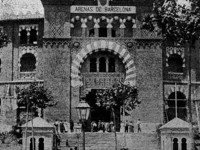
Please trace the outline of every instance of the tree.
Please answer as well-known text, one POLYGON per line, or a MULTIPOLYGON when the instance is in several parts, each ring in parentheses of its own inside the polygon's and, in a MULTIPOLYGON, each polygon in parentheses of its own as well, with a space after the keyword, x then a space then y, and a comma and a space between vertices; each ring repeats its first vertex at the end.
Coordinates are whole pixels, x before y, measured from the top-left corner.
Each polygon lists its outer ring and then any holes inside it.
MULTIPOLYGON (((192 128, 192 110, 191 89, 191 53, 194 48, 195 42, 199 39, 200 33, 200 7, 199 9, 200 4, 199 0, 168 0, 162 1, 156 0, 153 6, 153 10, 154 14, 151 15, 144 19, 143 26, 144 24, 143 28, 148 30, 152 30, 158 27, 163 36, 163 40, 168 44, 177 45, 179 45, 187 47, 188 52, 187 50, 188 55, 187 62, 188 70, 187 68, 188 84, 188 97, 189 117, 189 121, 191 124, 191 133, 192 135, 193 133, 192 128)), ((194 143, 192 140, 192 147, 194 150, 194 143)), ((192 137, 193 140, 193 135, 192 136, 191 134, 192 137)))
MULTIPOLYGON (((31 83, 28 87, 20 88, 22 89, 18 88, 16 89, 18 104, 18 106, 24 106, 26 109, 26 130, 25 132, 26 144, 25 144, 27 148, 27 130, 28 120, 29 112, 31 112, 32 118, 32 122, 33 120, 33 114, 37 108, 41 108, 41 110, 42 110, 49 106, 53 106, 57 104, 56 103, 54 100, 52 95, 50 91, 45 88, 44 87, 44 86, 37 83, 31 83)), ((33 138, 33 126, 32 127, 32 140, 33 138)), ((33 146, 33 150, 34 148, 34 144, 32 144, 33 146)), ((33 125, 33 121, 32 124, 33 125)))
POLYGON ((117 130, 116 121, 116 113, 119 112, 120 108, 123 107, 123 112, 125 112, 125 109, 134 109, 137 105, 141 103, 139 99, 138 98, 138 91, 137 87, 136 87, 129 85, 124 84, 120 82, 121 83, 115 84, 110 88, 102 90, 101 91, 97 93, 97 97, 99 105, 100 105, 107 108, 107 109, 111 109, 113 116, 114 125, 115 131, 115 141, 116 147, 117 149, 117 145, 116 128, 117 130))

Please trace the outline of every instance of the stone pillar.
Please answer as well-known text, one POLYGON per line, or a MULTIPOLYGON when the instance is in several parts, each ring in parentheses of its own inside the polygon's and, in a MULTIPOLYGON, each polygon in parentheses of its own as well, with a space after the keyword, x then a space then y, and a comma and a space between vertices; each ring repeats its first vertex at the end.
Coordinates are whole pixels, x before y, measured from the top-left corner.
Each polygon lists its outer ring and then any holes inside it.
POLYGON ((39 146, 38 148, 39 144, 39 138, 35 138, 35 146, 36 150, 39 150, 39 146))
POLYGON ((107 24, 108 22, 107 27, 107 33, 108 37, 112 37, 112 31, 113 25, 112 27, 113 18, 109 19, 107 17, 107 24))
POLYGON ((94 37, 99 37, 99 30, 100 26, 99 25, 100 19, 98 18, 99 19, 94 19, 94 24, 95 22, 94 29, 94 37))
POLYGON ((106 72, 109 72, 109 61, 107 57, 106 62, 106 72))
POLYGON ((99 58, 97 58, 97 72, 99 72, 99 58))
POLYGON ((178 142, 178 150, 182 150, 182 143, 181 138, 177 138, 178 140, 177 144, 178 142))
POLYGON ((124 29, 126 28, 125 25, 126 19, 120 19, 120 37, 124 37, 124 29))
POLYGON ((84 20, 82 17, 81 21, 82 25, 81 24, 82 32, 82 37, 86 37, 86 32, 87 24, 86 26, 87 21, 86 17, 84 20))

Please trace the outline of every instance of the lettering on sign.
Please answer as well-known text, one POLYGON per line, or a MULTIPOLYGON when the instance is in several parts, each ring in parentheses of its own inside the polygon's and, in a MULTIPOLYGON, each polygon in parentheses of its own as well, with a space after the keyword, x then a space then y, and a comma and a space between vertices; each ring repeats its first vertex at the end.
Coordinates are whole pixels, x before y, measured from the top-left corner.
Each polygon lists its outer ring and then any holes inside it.
POLYGON ((99 74, 95 73, 86 73, 88 74, 83 74, 83 78, 84 78, 83 80, 84 88, 99 89, 108 88, 112 87, 112 85, 121 81, 122 83, 124 79, 124 78, 123 74, 117 73, 97 73, 99 74))
POLYGON ((135 14, 136 12, 136 7, 134 6, 71 6, 70 12, 73 13, 103 13, 112 14, 110 13, 115 14, 121 13, 126 14, 135 14))

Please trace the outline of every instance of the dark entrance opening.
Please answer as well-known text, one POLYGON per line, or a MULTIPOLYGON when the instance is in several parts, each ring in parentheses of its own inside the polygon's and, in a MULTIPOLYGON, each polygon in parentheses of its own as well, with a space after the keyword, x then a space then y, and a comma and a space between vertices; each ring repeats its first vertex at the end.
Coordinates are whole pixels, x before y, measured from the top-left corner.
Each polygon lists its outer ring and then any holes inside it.
POLYGON ((104 107, 103 107, 97 103, 97 97, 96 95, 97 91, 96 89, 92 89, 90 93, 88 94, 87 94, 86 98, 86 102, 90 105, 91 109, 90 121, 93 121, 98 122, 100 120, 104 122, 110 122, 112 118, 111 111, 107 109, 104 107))
MULTIPOLYGON (((92 89, 91 92, 86 95, 86 102, 90 105, 91 109, 90 117, 88 121, 88 129, 86 130, 90 131, 91 128, 89 127, 91 122, 94 122, 94 120, 97 124, 100 120, 102 122, 109 123, 114 122, 112 110, 111 112, 111 109, 108 109, 104 107, 106 106, 102 106, 102 105, 98 103, 97 98, 97 94, 98 90, 96 89, 92 89)), ((119 131, 120 129, 120 109, 117 109, 115 112, 116 127, 116 131, 119 131)))

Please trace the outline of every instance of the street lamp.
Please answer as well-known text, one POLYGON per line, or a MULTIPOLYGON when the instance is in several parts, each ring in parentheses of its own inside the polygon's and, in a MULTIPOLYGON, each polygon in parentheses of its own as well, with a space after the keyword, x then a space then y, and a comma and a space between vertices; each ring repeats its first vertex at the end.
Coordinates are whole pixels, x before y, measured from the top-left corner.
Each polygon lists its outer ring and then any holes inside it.
POLYGON ((90 106, 87 104, 89 103, 87 103, 83 100, 82 99, 76 108, 78 115, 79 118, 82 124, 83 139, 83 150, 85 150, 85 124, 89 116, 90 112, 90 106))

